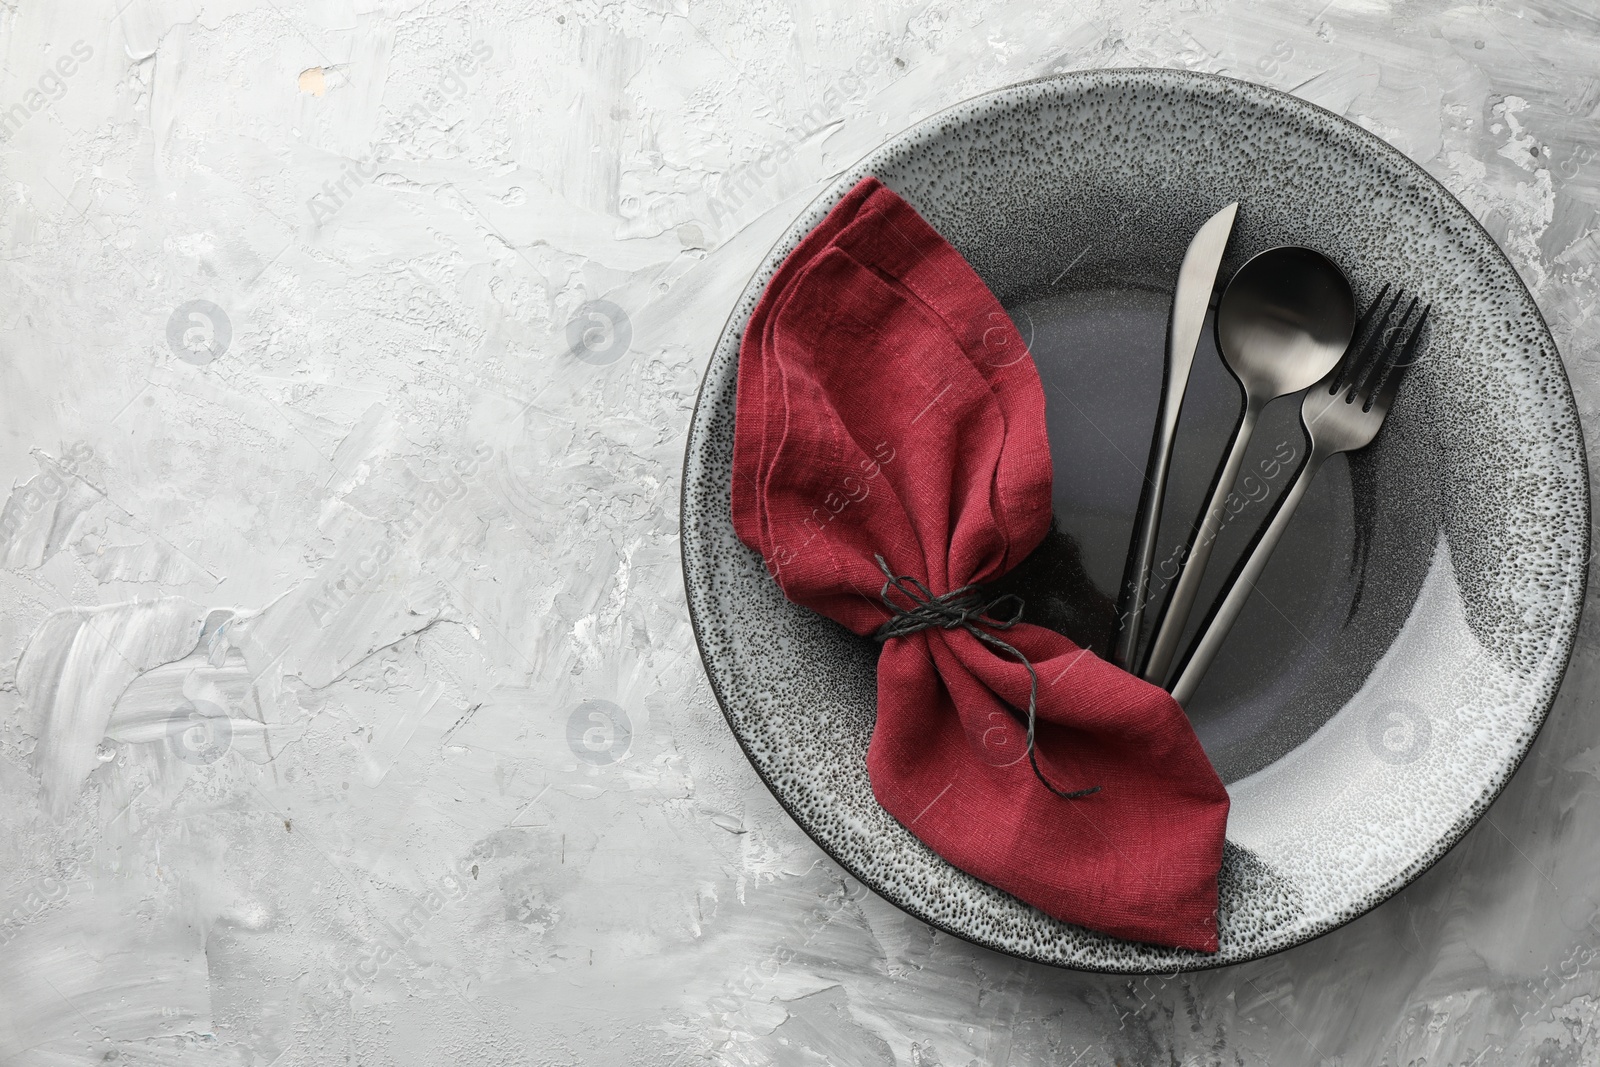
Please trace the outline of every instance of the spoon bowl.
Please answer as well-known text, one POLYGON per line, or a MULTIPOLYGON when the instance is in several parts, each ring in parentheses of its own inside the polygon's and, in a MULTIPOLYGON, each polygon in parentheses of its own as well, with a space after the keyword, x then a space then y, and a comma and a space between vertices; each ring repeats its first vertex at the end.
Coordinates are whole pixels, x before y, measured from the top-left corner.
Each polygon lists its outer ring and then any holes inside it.
POLYGON ((1355 327, 1355 303, 1351 286, 1340 268, 1320 252, 1299 246, 1285 246, 1264 250, 1245 263, 1228 283, 1217 309, 1216 326, 1219 348, 1231 371, 1249 393, 1274 398, 1304 390, 1328 373, 1347 349, 1355 327))
POLYGON ((1340 268, 1320 252, 1300 246, 1281 246, 1261 252, 1245 263, 1229 282, 1218 305, 1216 323, 1218 347, 1225 362, 1244 390, 1244 405, 1226 457, 1212 485, 1207 506, 1196 521, 1183 556, 1182 568, 1160 618, 1140 676, 1156 684, 1166 683, 1231 494, 1260 413, 1272 400, 1307 389, 1331 371, 1347 350, 1356 327, 1354 291, 1340 268))

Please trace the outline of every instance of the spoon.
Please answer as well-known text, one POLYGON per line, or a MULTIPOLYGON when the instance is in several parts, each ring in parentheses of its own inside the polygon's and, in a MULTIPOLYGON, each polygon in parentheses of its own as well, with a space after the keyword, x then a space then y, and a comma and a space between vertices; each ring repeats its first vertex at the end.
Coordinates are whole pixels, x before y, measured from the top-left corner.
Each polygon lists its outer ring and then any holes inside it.
POLYGON ((1197 520, 1184 554, 1181 573, 1165 606, 1141 677, 1157 684, 1165 683, 1188 619, 1251 438, 1263 409, 1273 400, 1307 389, 1330 372, 1347 350, 1356 324, 1353 292, 1343 272, 1330 259, 1310 248, 1286 246, 1262 251, 1244 264, 1229 282, 1218 305, 1216 328, 1219 351, 1244 392, 1244 406, 1226 457, 1213 482, 1209 501, 1197 520))

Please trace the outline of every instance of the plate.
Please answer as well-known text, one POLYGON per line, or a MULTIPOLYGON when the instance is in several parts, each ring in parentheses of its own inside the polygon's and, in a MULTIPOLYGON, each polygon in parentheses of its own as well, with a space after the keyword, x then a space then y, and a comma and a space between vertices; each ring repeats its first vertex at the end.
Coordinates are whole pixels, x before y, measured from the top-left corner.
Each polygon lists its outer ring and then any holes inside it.
MULTIPOLYGON (((751 279, 713 352, 692 422, 683 477, 682 548, 688 601, 707 674, 737 740, 786 811, 832 858, 884 898, 939 929, 999 951, 1055 965, 1094 971, 1165 973, 1250 960, 1312 939, 1377 906, 1441 857, 1488 808, 1529 748, 1554 698, 1575 638, 1587 576, 1588 482, 1578 417, 1558 352, 1525 286, 1488 234, 1440 184, 1390 146, 1348 121, 1283 93, 1215 76, 1164 70, 1101 70, 1043 78, 974 99, 927 119, 863 159, 804 211, 751 279), (1220 953, 1210 956, 1124 941, 1058 921, 950 866, 886 814, 873 799, 864 762, 875 714, 875 645, 786 600, 731 524, 730 482, 738 340, 775 266, 859 179, 870 173, 898 191, 970 261, 1028 339, 1046 387, 1057 527, 1027 579, 1029 611, 1084 641, 1101 641, 1129 537, 1159 389, 1165 324, 1178 265, 1195 229, 1230 200, 1242 205, 1221 278, 1262 248, 1295 243, 1320 249, 1346 269, 1363 307, 1390 281, 1433 303, 1427 355, 1408 375, 1377 443, 1324 469, 1188 713, 1233 799, 1220 890, 1220 953)), ((1239 394, 1206 333, 1184 411, 1159 560, 1183 541, 1239 408, 1239 394)), ((1303 455, 1297 397, 1276 403, 1261 427, 1201 596, 1205 603, 1303 455)))

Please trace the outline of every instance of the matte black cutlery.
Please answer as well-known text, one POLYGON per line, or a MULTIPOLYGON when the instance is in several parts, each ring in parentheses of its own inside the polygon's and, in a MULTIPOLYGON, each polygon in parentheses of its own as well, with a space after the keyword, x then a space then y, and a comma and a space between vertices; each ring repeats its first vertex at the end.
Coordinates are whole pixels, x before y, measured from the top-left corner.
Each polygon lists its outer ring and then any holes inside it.
POLYGON ((1365 317, 1356 341, 1329 375, 1309 389, 1301 405, 1301 420, 1311 443, 1307 459, 1257 535, 1216 602, 1170 688, 1174 699, 1183 704, 1191 698, 1251 593, 1317 471, 1331 455, 1363 449, 1378 435, 1405 371, 1414 364, 1429 308, 1396 288, 1384 287, 1365 317))
POLYGON ((1112 662, 1133 671, 1158 533, 1178 418, 1221 261, 1239 208, 1237 202, 1228 204, 1203 224, 1189 245, 1179 270, 1167 337, 1163 389, 1117 607, 1119 629, 1112 662))
POLYGON ((1167 599, 1141 677, 1164 685, 1175 655, 1259 416, 1270 401, 1305 390, 1334 367, 1349 345, 1355 325, 1354 295, 1342 271, 1324 255, 1309 248, 1286 246, 1262 251, 1243 265, 1229 283, 1219 303, 1216 320, 1218 348, 1244 393, 1244 403, 1225 459, 1213 481, 1207 504, 1195 521, 1182 559, 1180 574, 1167 599))

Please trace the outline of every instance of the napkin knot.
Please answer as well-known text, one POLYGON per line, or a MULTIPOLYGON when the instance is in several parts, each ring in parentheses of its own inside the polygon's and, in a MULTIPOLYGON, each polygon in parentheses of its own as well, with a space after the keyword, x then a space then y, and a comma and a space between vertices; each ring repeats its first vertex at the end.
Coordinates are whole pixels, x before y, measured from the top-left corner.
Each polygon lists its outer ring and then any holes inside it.
POLYGON ((894 574, 880 553, 873 557, 887 579, 879 594, 892 615, 872 634, 879 643, 934 628, 950 630, 963 629, 979 640, 1013 657, 1025 667, 1030 677, 1030 692, 1026 716, 1026 754, 1037 778, 1050 792, 1065 799, 1075 799, 1099 792, 1099 786, 1073 791, 1060 790, 1044 776, 1035 756, 1035 735, 1038 677, 1033 665, 1018 649, 989 631, 1006 631, 1022 621, 1025 602, 1015 594, 992 595, 980 584, 969 584, 936 596, 927 585, 913 576, 894 574), (1012 607, 1009 616, 998 619, 990 613, 1008 604, 1012 607), (897 591, 907 601, 903 605, 890 594, 897 591))

